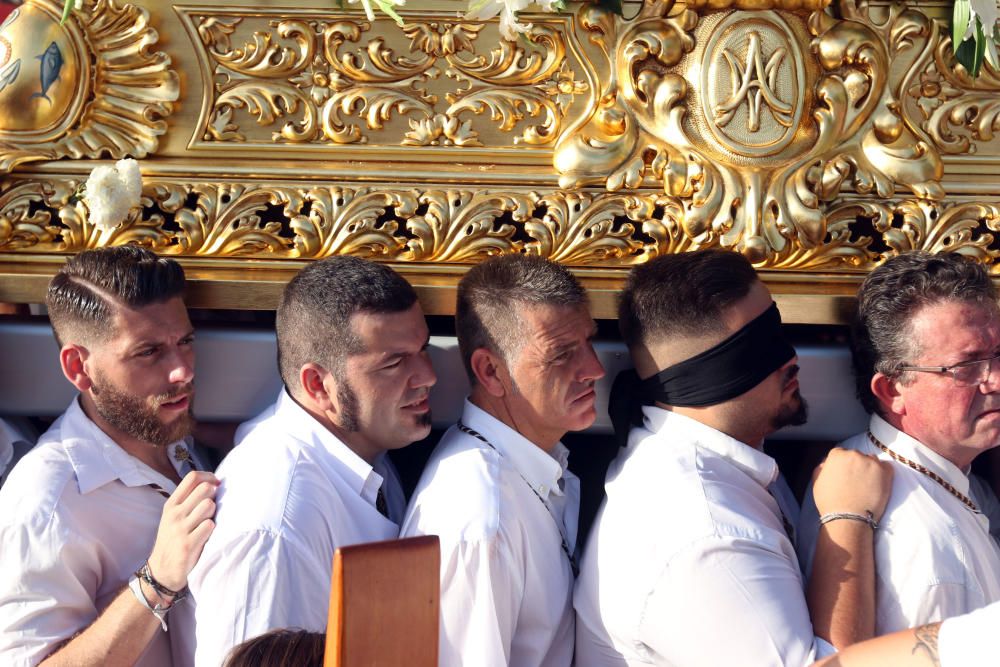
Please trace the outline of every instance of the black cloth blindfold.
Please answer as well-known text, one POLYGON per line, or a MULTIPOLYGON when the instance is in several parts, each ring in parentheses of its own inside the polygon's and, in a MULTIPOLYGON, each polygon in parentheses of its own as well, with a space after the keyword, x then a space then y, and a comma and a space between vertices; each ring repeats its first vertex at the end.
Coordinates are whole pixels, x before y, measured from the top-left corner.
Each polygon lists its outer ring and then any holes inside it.
POLYGON ((634 369, 623 370, 615 377, 609 400, 609 412, 617 441, 624 447, 630 426, 642 424, 642 406, 660 402, 667 405, 682 407, 700 407, 718 404, 746 393, 795 356, 795 350, 784 338, 781 331, 781 318, 776 304, 772 303, 769 308, 734 334, 717 345, 691 358, 674 365, 642 381, 634 369))

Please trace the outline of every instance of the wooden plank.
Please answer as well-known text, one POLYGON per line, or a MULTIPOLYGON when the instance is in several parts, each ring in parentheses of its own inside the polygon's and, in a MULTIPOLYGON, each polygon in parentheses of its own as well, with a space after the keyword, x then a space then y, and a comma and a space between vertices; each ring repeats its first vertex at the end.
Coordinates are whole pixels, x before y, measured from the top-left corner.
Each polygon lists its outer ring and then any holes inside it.
POLYGON ((393 667, 397 665, 412 667, 436 667, 438 654, 439 591, 440 545, 436 535, 341 547, 335 551, 326 650, 325 667, 393 667))

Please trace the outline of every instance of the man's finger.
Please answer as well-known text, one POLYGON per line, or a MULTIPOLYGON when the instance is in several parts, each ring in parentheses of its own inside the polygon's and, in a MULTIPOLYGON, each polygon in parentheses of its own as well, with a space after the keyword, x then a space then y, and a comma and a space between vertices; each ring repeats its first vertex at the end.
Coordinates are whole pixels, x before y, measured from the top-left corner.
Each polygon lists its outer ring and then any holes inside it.
POLYGON ((211 519, 205 519, 191 533, 191 557, 191 567, 197 562, 201 555, 203 549, 215 527, 215 522, 211 519))
POLYGON ((217 478, 211 473, 206 471, 192 471, 187 474, 167 501, 167 503, 177 505, 183 502, 193 490, 203 483, 211 483, 217 486, 219 482, 217 478))
POLYGON ((213 519, 216 509, 216 504, 212 498, 203 498, 183 520, 183 525, 187 531, 193 533, 200 523, 207 519, 213 519))

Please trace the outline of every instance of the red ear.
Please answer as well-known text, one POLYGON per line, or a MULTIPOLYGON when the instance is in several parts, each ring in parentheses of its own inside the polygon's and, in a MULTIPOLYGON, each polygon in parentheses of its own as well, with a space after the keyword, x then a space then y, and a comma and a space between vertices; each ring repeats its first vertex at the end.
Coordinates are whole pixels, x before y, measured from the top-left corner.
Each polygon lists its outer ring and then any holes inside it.
POLYGON ((66 344, 60 351, 60 365, 65 377, 81 392, 86 392, 94 385, 87 369, 87 361, 89 357, 89 351, 82 346, 75 344, 66 344))
POLYGON ((324 404, 330 400, 327 389, 325 385, 325 380, 328 374, 324 368, 314 363, 307 363, 301 367, 299 377, 300 385, 298 393, 302 393, 311 402, 317 404, 324 404))

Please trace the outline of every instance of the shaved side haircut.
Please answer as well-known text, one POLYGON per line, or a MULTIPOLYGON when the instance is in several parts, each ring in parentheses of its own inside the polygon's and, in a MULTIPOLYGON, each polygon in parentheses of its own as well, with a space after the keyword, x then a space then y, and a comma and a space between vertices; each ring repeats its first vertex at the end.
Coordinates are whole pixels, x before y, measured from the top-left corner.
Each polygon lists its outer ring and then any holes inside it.
POLYGON ((50 319, 57 342, 61 346, 68 343, 90 344, 97 340, 112 338, 115 333, 113 329, 116 308, 120 306, 136 309, 183 296, 185 281, 183 269, 175 260, 159 257, 154 253, 138 246, 128 245, 84 251, 69 259, 49 284, 46 301, 50 319))
POLYGON ((714 333, 723 328, 722 314, 724 310, 746 296, 759 278, 749 261, 737 252, 721 250, 704 250, 661 256, 632 269, 619 300, 619 327, 625 343, 630 347, 663 337, 678 336, 693 336, 714 333))
POLYGON ((285 288, 276 316, 279 372, 286 387, 293 396, 298 396, 300 370, 306 363, 315 363, 336 374, 341 372, 347 355, 364 351, 350 323, 351 316, 358 312, 393 313, 406 311, 417 302, 417 295, 408 282, 388 266, 356 257, 337 256, 315 262, 300 271, 285 288))
POLYGON ((518 311, 521 306, 543 305, 573 307, 587 307, 589 303, 586 292, 577 279, 566 267, 538 256, 518 254, 508 254, 489 259, 471 268, 460 281, 457 289, 456 328, 461 355, 471 383, 476 382, 471 363, 472 354, 477 349, 484 348, 504 359, 509 365, 520 349, 521 322, 518 311))

